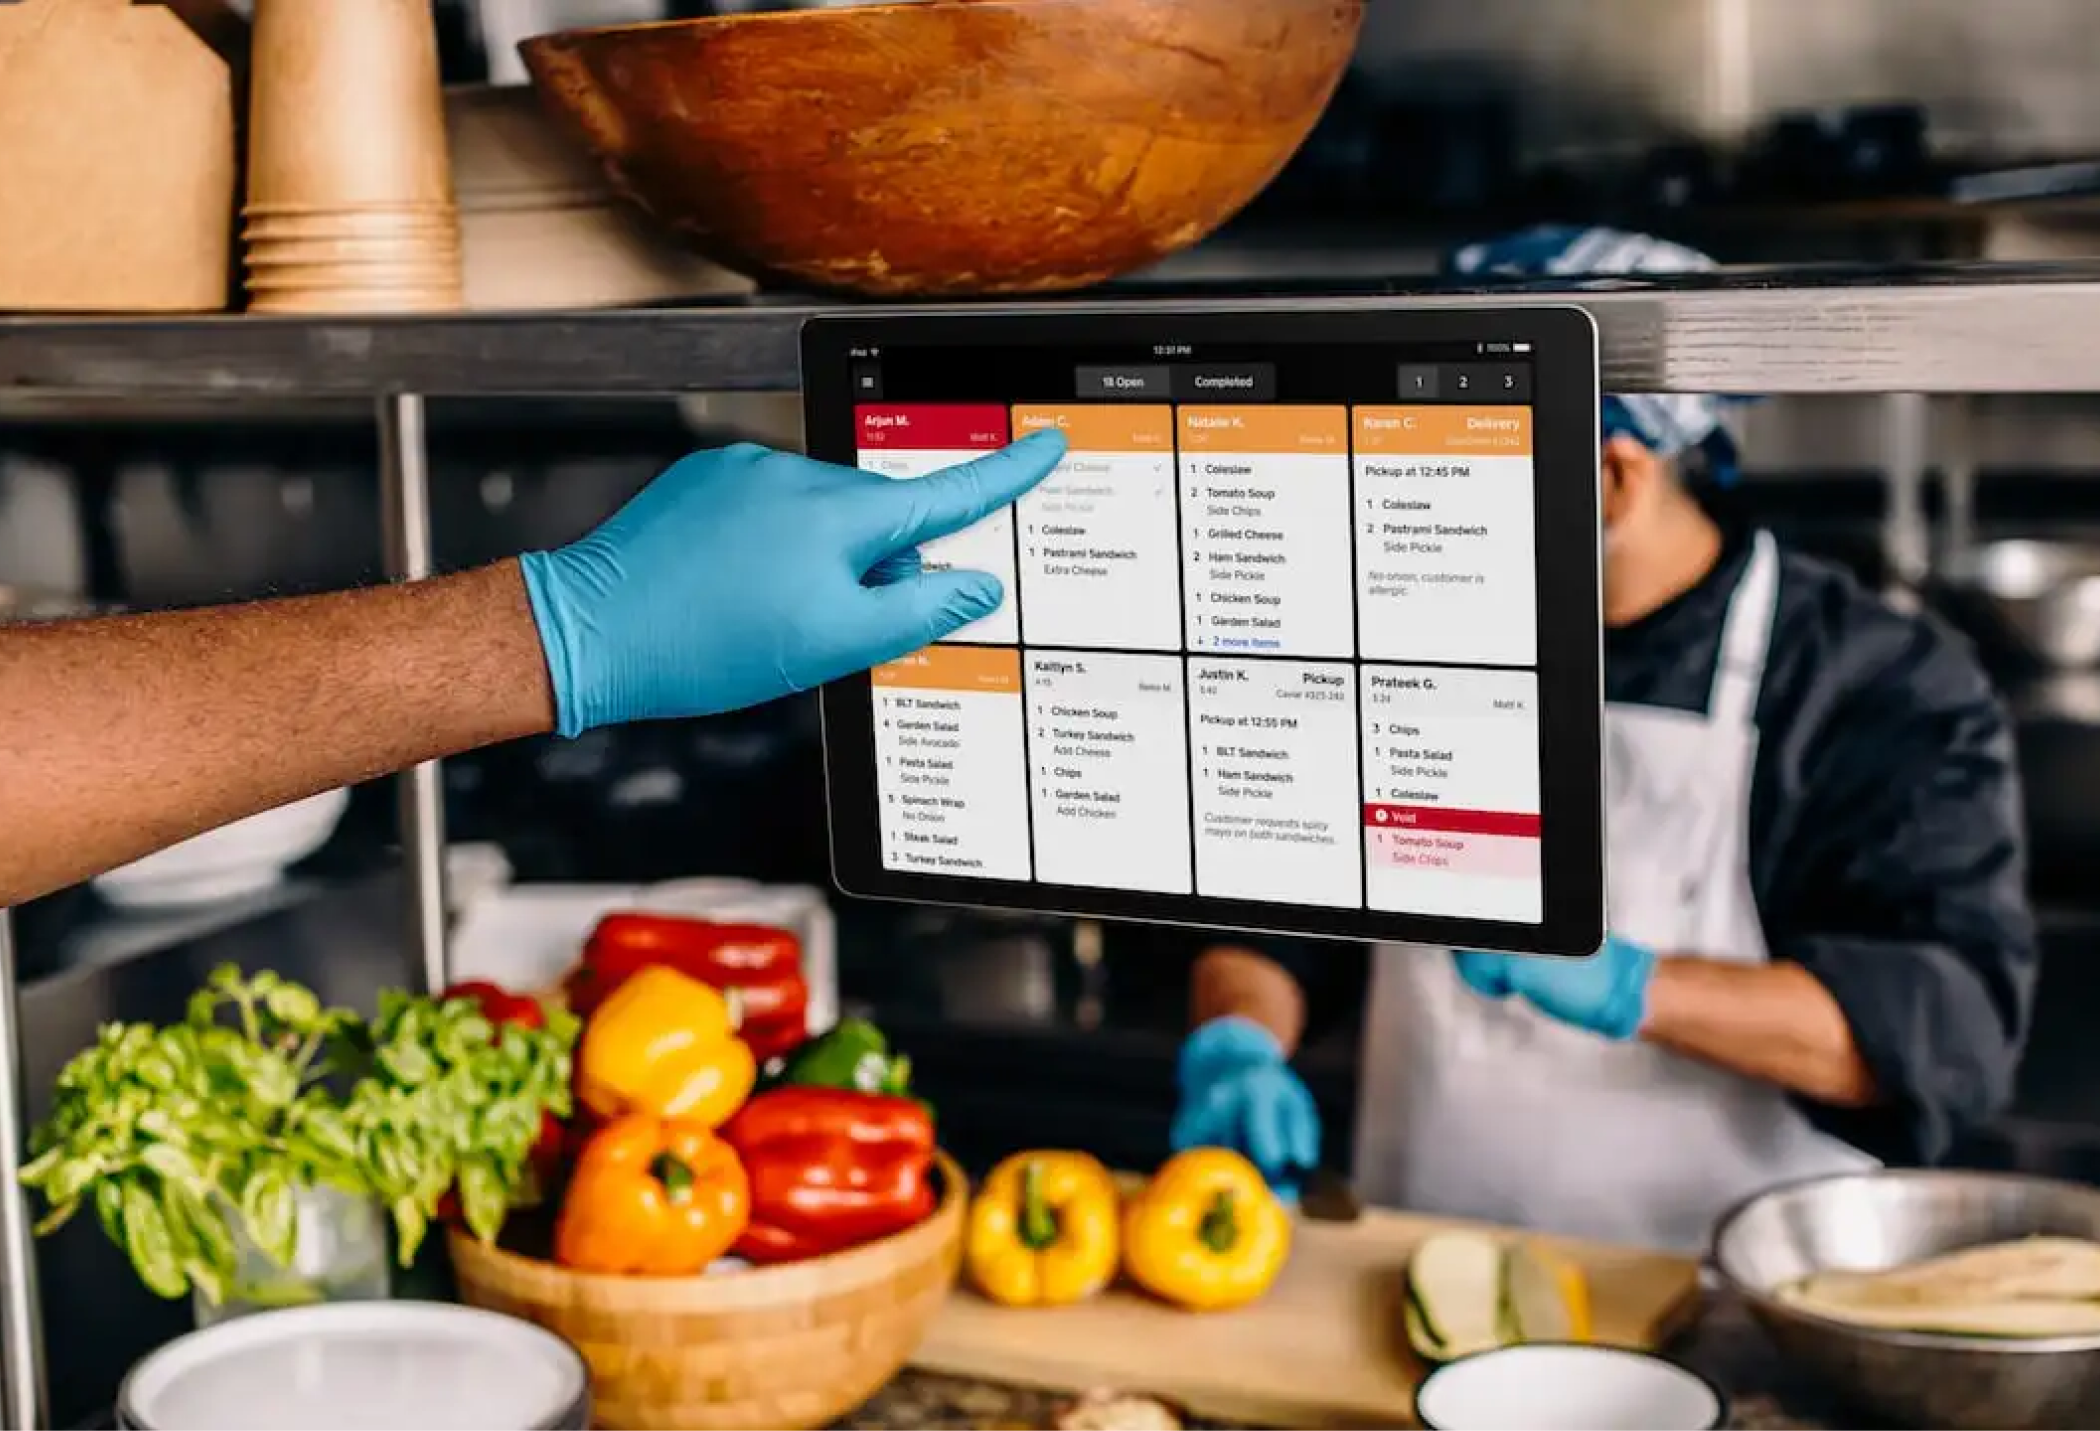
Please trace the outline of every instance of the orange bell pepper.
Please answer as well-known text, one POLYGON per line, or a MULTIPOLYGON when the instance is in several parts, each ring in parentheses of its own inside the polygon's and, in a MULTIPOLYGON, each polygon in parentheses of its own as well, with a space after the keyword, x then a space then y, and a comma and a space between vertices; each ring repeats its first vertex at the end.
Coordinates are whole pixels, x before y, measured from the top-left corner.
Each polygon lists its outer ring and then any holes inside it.
POLYGON ((603 1119, 635 1111, 717 1128, 745 1102, 755 1084, 757 1069, 753 1051, 736 1036, 732 1006, 719 991, 663 965, 640 969, 610 993, 586 1024, 576 1064, 576 1091, 582 1103, 603 1119))
POLYGON ((589 1141, 568 1186, 556 1230, 555 1257, 560 1264, 583 1271, 621 1275, 684 1276, 697 1274, 730 1249, 749 1223, 750 1195, 748 1177, 734 1150, 705 1126, 633 1113, 610 1122, 589 1141))

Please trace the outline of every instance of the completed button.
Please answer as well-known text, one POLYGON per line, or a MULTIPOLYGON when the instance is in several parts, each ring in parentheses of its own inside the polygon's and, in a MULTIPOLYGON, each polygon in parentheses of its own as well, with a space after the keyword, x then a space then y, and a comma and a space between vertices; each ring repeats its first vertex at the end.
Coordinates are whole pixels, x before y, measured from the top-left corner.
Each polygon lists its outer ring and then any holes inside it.
POLYGON ((1225 365, 1177 365, 1173 370, 1175 400, 1188 403, 1268 402, 1276 399, 1277 371, 1273 363, 1250 363, 1225 365))
POLYGON ((1162 365, 1124 367, 1082 366, 1077 369, 1077 396, 1084 399, 1143 399, 1166 400, 1170 392, 1169 368, 1162 365))

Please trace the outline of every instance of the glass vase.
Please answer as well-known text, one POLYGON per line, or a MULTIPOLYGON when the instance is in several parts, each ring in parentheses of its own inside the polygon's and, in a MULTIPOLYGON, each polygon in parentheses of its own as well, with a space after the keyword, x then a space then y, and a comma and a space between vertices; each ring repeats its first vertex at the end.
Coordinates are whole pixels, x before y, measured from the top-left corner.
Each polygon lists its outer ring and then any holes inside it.
POLYGON ((329 1187, 310 1187, 295 1191, 296 1244, 291 1266, 281 1266, 248 1239, 243 1219, 229 1218, 238 1252, 236 1275, 224 1302, 214 1302, 200 1290, 192 1294, 196 1322, 201 1328, 254 1312, 326 1302, 384 1299, 390 1295, 390 1260, 386 1220, 378 1202, 329 1187))

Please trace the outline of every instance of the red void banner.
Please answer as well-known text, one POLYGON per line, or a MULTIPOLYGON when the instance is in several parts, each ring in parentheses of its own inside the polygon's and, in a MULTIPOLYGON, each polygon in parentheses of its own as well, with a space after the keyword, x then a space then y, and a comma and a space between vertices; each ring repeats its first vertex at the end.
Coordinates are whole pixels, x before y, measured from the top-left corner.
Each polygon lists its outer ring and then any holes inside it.
POLYGON ((1366 829, 1386 829, 1458 834, 1537 838, 1541 836, 1541 817, 1535 813, 1494 812, 1411 805, 1367 804, 1362 812, 1366 829))
POLYGON ((1009 442, 1009 412, 1005 406, 978 404, 859 405, 855 410, 857 445, 861 450, 892 449, 975 452, 1001 448, 1009 442))

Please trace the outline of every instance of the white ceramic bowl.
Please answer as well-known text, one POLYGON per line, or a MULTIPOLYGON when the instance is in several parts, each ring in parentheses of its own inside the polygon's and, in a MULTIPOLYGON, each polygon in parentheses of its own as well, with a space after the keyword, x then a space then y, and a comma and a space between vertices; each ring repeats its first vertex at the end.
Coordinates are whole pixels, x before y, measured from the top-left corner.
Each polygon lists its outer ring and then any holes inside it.
POLYGON ((1417 1420, 1430 1431, 1709 1431, 1726 1425, 1727 1403, 1718 1389, 1695 1373, 1645 1353, 1591 1345, 1525 1344, 1464 1357, 1435 1369, 1416 1393, 1417 1420))
POLYGON ((94 889, 111 904, 126 909, 166 909, 187 908, 258 893, 277 884, 289 866, 321 849, 343 816, 349 803, 349 791, 339 788, 222 826, 105 874, 93 882, 94 889))
POLYGON ((116 1425, 148 1431, 295 1431, 300 1428, 443 1431, 565 1431, 590 1425, 588 1371, 578 1351, 555 1335, 524 1320, 483 1310, 411 1300, 336 1303, 256 1313, 181 1336, 135 1365, 120 1387, 116 1425))

